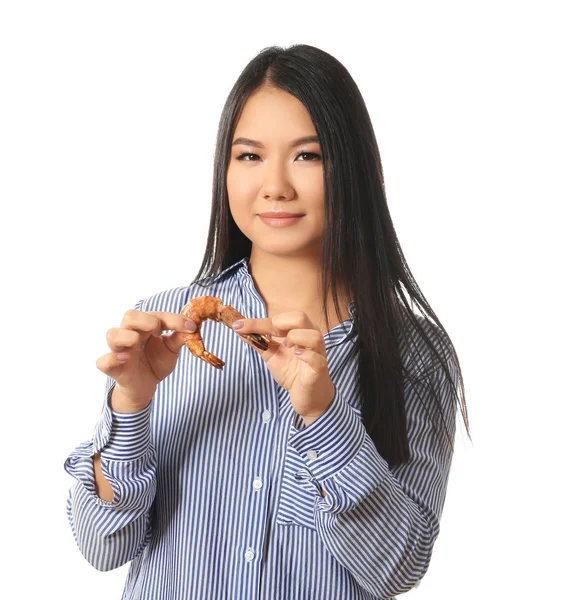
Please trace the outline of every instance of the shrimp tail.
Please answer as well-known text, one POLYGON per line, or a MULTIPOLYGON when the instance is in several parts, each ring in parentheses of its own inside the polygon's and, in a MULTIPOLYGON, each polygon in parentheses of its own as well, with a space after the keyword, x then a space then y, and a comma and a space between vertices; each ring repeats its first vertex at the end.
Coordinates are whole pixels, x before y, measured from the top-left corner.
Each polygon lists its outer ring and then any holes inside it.
MULTIPOLYGON (((221 322, 232 328, 233 323, 237 320, 244 319, 244 316, 231 306, 226 305, 221 308, 221 322)), ((256 334, 238 334, 250 341, 253 345, 262 350, 268 350, 270 343, 270 339, 266 336, 262 334, 256 334)))

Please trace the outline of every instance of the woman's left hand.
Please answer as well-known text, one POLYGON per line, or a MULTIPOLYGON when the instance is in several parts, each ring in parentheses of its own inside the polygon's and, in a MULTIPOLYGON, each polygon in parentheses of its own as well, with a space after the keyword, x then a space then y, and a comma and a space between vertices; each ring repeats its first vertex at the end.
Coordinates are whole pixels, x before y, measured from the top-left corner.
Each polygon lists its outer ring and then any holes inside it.
POLYGON ((243 337, 244 341, 253 347, 262 357, 276 382, 289 392, 291 402, 295 411, 302 416, 307 426, 324 412, 334 398, 335 388, 329 375, 324 337, 320 330, 314 325, 304 311, 291 311, 276 315, 271 318, 253 319, 242 319, 243 327, 235 331, 243 335, 251 333, 266 334, 272 336, 268 350, 260 350, 243 337), (301 349, 303 354, 296 354, 301 349))

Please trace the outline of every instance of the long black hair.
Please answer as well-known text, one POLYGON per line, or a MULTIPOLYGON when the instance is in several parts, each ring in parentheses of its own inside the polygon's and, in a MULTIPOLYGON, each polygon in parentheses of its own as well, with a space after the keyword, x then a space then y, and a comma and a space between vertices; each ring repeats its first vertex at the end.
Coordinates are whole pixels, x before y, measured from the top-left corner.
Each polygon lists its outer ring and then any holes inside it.
MULTIPOLYGON (((355 345, 363 422, 377 449, 391 467, 410 461, 404 395, 405 383, 414 384, 429 380, 429 374, 442 367, 456 399, 460 383, 461 397, 460 406, 467 432, 470 438, 463 381, 458 357, 449 336, 423 295, 409 269, 401 249, 387 205, 381 160, 370 117, 358 87, 345 67, 328 53, 309 45, 297 44, 286 49, 276 46, 265 48, 249 62, 236 81, 227 99, 220 118, 215 150, 211 216, 205 255, 195 280, 209 279, 245 257, 250 257, 251 242, 236 225, 229 208, 226 180, 234 132, 245 102, 252 92, 263 86, 275 87, 294 95, 307 108, 317 133, 321 148, 325 193, 325 230, 322 246, 323 311, 327 323, 329 289, 340 321, 338 285, 354 300, 354 330, 358 335, 355 345), (399 351, 413 357, 403 364, 399 351), (413 302, 419 307, 420 315, 415 312, 413 302)), ((449 438, 441 400, 436 388, 431 390, 432 404, 424 409, 431 414, 434 432, 440 414, 444 435, 454 451, 454 440, 449 438)))

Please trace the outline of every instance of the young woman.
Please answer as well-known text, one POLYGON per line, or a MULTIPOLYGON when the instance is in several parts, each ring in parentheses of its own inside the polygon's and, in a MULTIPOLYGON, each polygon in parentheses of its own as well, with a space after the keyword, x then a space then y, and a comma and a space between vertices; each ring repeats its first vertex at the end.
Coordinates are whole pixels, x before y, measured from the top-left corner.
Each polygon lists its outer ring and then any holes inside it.
POLYGON ((347 70, 331 55, 305 44, 288 48, 268 47, 249 63, 235 83, 221 116, 214 170, 213 204, 206 253, 196 280, 186 287, 167 290, 138 302, 106 336, 111 352, 99 359, 96 366, 108 376, 103 412, 92 438, 76 448, 64 466, 77 479, 68 497, 68 515, 79 549, 96 568, 109 571, 132 560, 123 597, 160 599, 386 599, 416 586, 428 569, 445 499, 455 433, 456 401, 460 387, 462 415, 469 434, 460 366, 451 340, 416 284, 401 251, 387 206, 381 163, 369 115, 359 91, 347 70), (213 296, 242 313, 241 328, 208 323, 200 329, 206 349, 225 361, 222 371, 192 355, 184 346, 185 334, 200 324, 180 314, 190 299, 213 296), (250 342, 249 333, 270 336, 270 347, 261 350, 250 342))

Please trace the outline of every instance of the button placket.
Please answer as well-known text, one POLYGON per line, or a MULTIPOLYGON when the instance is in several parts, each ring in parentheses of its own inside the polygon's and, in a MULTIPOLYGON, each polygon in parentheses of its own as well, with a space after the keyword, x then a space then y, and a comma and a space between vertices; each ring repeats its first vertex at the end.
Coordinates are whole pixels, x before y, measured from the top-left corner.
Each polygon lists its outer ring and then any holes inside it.
MULTIPOLYGON (((258 569, 261 562, 268 511, 269 493, 264 491, 269 489, 270 483, 270 466, 272 459, 273 445, 270 441, 276 434, 276 402, 271 402, 271 397, 265 398, 263 394, 255 394, 253 398, 256 402, 255 425, 256 434, 266 446, 267 452, 261 454, 253 469, 255 472, 250 472, 249 488, 247 514, 248 519, 252 518, 255 524, 254 533, 245 540, 246 546, 241 547, 244 569, 258 569)), ((261 359, 253 352, 252 360, 261 359)), ((273 381, 271 391, 275 394, 275 385, 273 381)), ((256 375, 253 371, 253 380, 256 375)))

